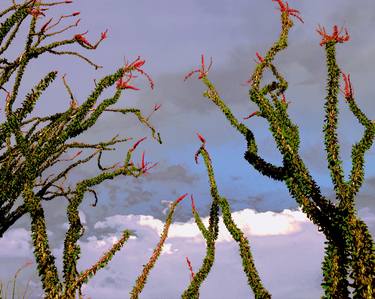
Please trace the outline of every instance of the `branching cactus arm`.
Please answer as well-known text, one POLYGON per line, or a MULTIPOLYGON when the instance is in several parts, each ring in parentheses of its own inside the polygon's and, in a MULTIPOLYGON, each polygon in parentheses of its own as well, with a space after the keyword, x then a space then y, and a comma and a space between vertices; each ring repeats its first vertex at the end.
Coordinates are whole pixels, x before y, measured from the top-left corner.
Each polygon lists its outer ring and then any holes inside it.
MULTIPOLYGON (((352 168, 350 172, 349 180, 347 183, 347 195, 344 197, 348 200, 353 201, 354 196, 356 195, 363 183, 364 177, 364 155, 371 147, 373 145, 375 132, 375 123, 368 118, 362 111, 358 106, 354 99, 354 95, 353 93, 349 73, 347 76, 345 73, 341 72, 345 84, 345 88, 343 92, 346 100, 352 113, 365 128, 364 134, 360 141, 354 145, 353 145, 351 154, 352 162, 352 168), (351 198, 348 197, 349 194, 351 198)), ((349 204, 349 208, 351 204, 344 201, 339 205, 343 206, 349 204)))
POLYGON ((70 288, 65 288, 64 298, 75 298, 74 295, 77 289, 81 290, 82 284, 87 283, 89 279, 93 277, 96 273, 99 270, 107 265, 113 257, 117 251, 119 251, 130 237, 131 236, 136 234, 129 230, 124 230, 121 238, 116 242, 113 245, 98 261, 98 262, 93 265, 88 269, 80 273, 76 281, 72 284, 70 288))
MULTIPOLYGON (((211 192, 212 202, 210 212, 208 230, 204 225, 196 209, 193 197, 191 197, 192 201, 192 211, 197 225, 206 241, 206 254, 201 267, 192 279, 189 286, 182 294, 182 298, 186 299, 195 298, 199 298, 199 289, 204 280, 206 279, 213 265, 215 258, 215 242, 217 239, 219 231, 219 195, 216 187, 216 183, 213 174, 212 165, 209 163, 210 157, 207 155, 203 156, 206 167, 211 170, 211 176, 209 176, 209 181, 211 188, 211 192)), ((195 160, 198 164, 198 156, 201 154, 206 142, 202 135, 196 133, 202 144, 195 155, 195 160)))
POLYGON ((132 299, 138 299, 140 294, 145 286, 148 276, 151 270, 154 266, 157 260, 161 253, 163 246, 168 234, 169 228, 171 224, 173 216, 174 211, 179 202, 180 202, 187 196, 187 192, 174 201, 171 205, 161 237, 159 242, 155 248, 153 253, 148 262, 144 267, 141 275, 137 279, 135 284, 130 294, 132 299))
POLYGON ((55 263, 55 258, 51 252, 49 245, 45 220, 43 207, 42 207, 40 199, 33 193, 33 184, 29 184, 24 187, 23 194, 25 200, 25 204, 32 220, 31 224, 32 240, 34 248, 34 254, 36 258, 38 271, 42 281, 43 291, 51 297, 46 298, 53 298, 61 292, 62 286, 59 280, 57 269, 55 263))
MULTIPOLYGON (((222 211, 223 215, 224 223, 234 239, 239 244, 240 250, 240 254, 242 259, 244 271, 247 276, 249 285, 254 292, 255 298, 260 299, 272 298, 267 290, 263 286, 261 280, 254 264, 248 241, 241 230, 237 227, 232 218, 229 204, 226 199, 220 196, 218 192, 211 160, 205 146, 205 140, 199 133, 198 135, 199 139, 201 140, 202 144, 195 156, 197 162, 197 156, 200 155, 203 157, 209 178, 212 200, 213 198, 213 203, 217 202, 222 211)), ((192 275, 192 279, 190 285, 187 290, 183 293, 182 298, 198 298, 200 285, 207 276, 212 267, 214 260, 214 256, 215 242, 218 236, 217 233, 213 239, 212 236, 212 231, 205 228, 196 210, 193 198, 192 196, 192 209, 196 222, 206 241, 207 245, 207 252, 202 267, 196 274, 192 275)), ((210 216, 210 223, 215 223, 218 232, 218 209, 216 214, 210 216), (212 216, 217 216, 217 221, 211 221, 212 216)))
MULTIPOLYGON (((11 212, 16 199, 21 196, 21 192, 27 179, 41 177, 45 169, 57 163, 58 157, 70 148, 65 146, 67 140, 80 134, 92 126, 105 111, 118 112, 124 114, 135 114, 139 121, 151 129, 152 136, 161 143, 160 135, 149 122, 149 116, 145 117, 138 109, 131 108, 117 109, 110 109, 111 106, 119 100, 121 93, 124 89, 134 89, 129 82, 133 77, 132 73, 137 72, 145 76, 153 87, 154 83, 151 78, 142 68, 145 61, 138 58, 131 63, 127 63, 115 72, 99 81, 90 97, 82 105, 78 104, 66 82, 64 74, 63 81, 71 99, 71 105, 67 111, 46 117, 40 117, 26 118, 33 110, 43 91, 55 80, 57 72, 53 71, 47 74, 26 96, 21 107, 13 111, 12 106, 17 97, 19 87, 22 81, 23 75, 29 61, 59 46, 76 43, 89 50, 95 49, 107 36, 107 31, 103 32, 96 43, 92 44, 81 34, 77 34, 71 39, 52 43, 44 47, 38 47, 41 41, 58 34, 78 25, 78 21, 73 25, 58 30, 62 18, 69 18, 77 16, 78 12, 61 16, 59 20, 54 22, 50 19, 37 29, 39 23, 50 7, 63 4, 69 4, 73 1, 61 1, 46 3, 39 1, 26 1, 22 4, 15 4, 1 13, 1 17, 11 14, 0 26, 1 40, 11 43, 14 39, 10 32, 30 16, 31 18, 29 33, 27 34, 25 50, 12 63, 3 57, 5 49, 0 58, 0 89, 6 91, 6 119, 0 126, 0 147, 3 151, 0 155, 1 170, 0 175, 0 215, 3 220, 0 225, 0 237, 13 224, 27 212, 25 205, 21 205, 11 212), (105 100, 95 108, 95 104, 104 90, 116 84, 116 88, 113 96, 105 100), (5 85, 15 71, 16 78, 11 91, 8 92, 5 85), (34 159, 33 165, 28 168, 25 165, 25 158, 34 159), (16 143, 11 145, 11 139, 14 135, 16 143), (25 132, 24 128, 28 125, 32 126, 25 132), (37 128, 41 125, 46 125, 40 129, 37 128), (53 28, 57 32, 50 32, 53 28)), ((44 192, 38 191, 38 196, 43 198, 48 189, 42 188, 44 192)), ((89 148, 93 145, 85 144, 82 148, 89 148)), ((160 109, 160 105, 153 110, 160 109)))
MULTIPOLYGON (((251 82, 250 98, 261 110, 254 114, 263 117, 269 122, 271 131, 276 141, 277 146, 283 156, 283 166, 279 167, 267 162, 258 155, 257 151, 257 147, 254 135, 251 130, 237 120, 231 111, 218 94, 214 86, 209 80, 203 64, 201 69, 195 71, 200 72, 199 77, 208 89, 203 95, 212 101, 220 108, 227 118, 230 123, 247 139, 248 148, 244 158, 263 174, 277 180, 282 180, 286 182, 293 195, 300 195, 296 199, 310 219, 334 238, 335 233, 329 228, 330 218, 329 214, 334 213, 334 207, 327 199, 322 196, 319 188, 309 173, 298 153, 299 139, 298 127, 291 122, 286 112, 286 102, 285 97, 282 93, 286 90, 287 84, 281 75, 271 63, 277 53, 287 47, 287 39, 289 30, 294 23, 289 19, 290 9, 286 6, 282 6, 278 0, 281 7, 282 30, 279 38, 267 53, 264 59, 258 54, 259 62, 249 82, 251 82), (273 82, 265 86, 259 91, 260 80, 266 67, 270 67, 273 72, 280 82, 273 82), (273 98, 273 102, 276 102, 275 96, 278 95, 282 94, 282 101, 274 106, 270 102, 265 96, 269 92, 273 98), (290 169, 298 169, 298 173, 303 175, 297 175, 290 169), (278 88, 278 90, 274 96, 271 92, 278 88), (326 213, 322 213, 323 208, 326 213)), ((190 74, 184 78, 189 78, 190 74)))
POLYGON ((363 137, 352 149, 352 168, 348 182, 344 182, 344 175, 339 157, 339 148, 336 132, 337 117, 338 113, 337 105, 338 83, 340 72, 335 59, 335 44, 349 40, 347 29, 343 35, 335 25, 332 35, 328 35, 324 28, 319 27, 318 32, 323 37, 320 44, 326 46, 328 71, 326 106, 326 115, 324 129, 328 164, 338 201, 337 206, 322 195, 320 189, 310 174, 298 152, 300 140, 297 126, 291 122, 287 112, 288 105, 284 93, 287 88, 287 83, 277 71, 272 62, 276 54, 287 47, 288 31, 294 25, 289 16, 297 17, 301 21, 298 11, 290 8, 281 0, 272 0, 279 4, 281 15, 282 27, 280 36, 264 57, 256 53, 259 61, 252 76, 247 82, 252 85, 249 93, 250 99, 260 108, 243 119, 248 119, 254 116, 262 117, 267 120, 277 146, 283 157, 283 166, 279 167, 269 164, 259 157, 257 153, 257 147, 253 133, 235 118, 228 107, 219 97, 214 86, 207 78, 207 72, 202 61, 202 68, 192 72, 188 76, 196 72, 200 73, 199 78, 208 88, 204 95, 218 106, 225 115, 232 126, 247 139, 248 148, 244 158, 261 173, 277 180, 285 181, 290 192, 304 212, 318 227, 325 235, 327 239, 326 253, 323 265, 323 286, 326 298, 346 298, 350 295, 349 286, 349 277, 353 279, 352 285, 355 289, 353 293, 354 298, 373 298, 375 286, 375 246, 366 224, 356 216, 354 198, 363 182, 364 172, 364 153, 371 147, 375 134, 374 124, 362 112, 355 103, 349 75, 342 74, 345 84, 344 94, 352 112, 366 129, 363 137), (263 71, 269 67, 278 81, 260 87, 263 71), (277 99, 281 94, 282 100, 277 99))

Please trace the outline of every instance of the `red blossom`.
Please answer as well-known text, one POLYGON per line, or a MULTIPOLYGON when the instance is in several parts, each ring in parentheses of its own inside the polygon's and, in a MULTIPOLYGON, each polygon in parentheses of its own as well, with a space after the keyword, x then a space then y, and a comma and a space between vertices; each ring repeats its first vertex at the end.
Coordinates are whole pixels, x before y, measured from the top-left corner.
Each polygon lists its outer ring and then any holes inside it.
POLYGON ((261 113, 258 111, 256 111, 252 113, 246 117, 242 118, 244 119, 248 119, 256 115, 259 115, 261 113))
POLYGON ((81 34, 76 34, 74 37, 78 42, 84 44, 89 47, 92 48, 93 48, 93 47, 89 41, 88 43, 88 40, 83 36, 89 32, 87 31, 81 34))
POLYGON ((259 60, 259 61, 263 63, 264 62, 264 58, 257 52, 256 51, 256 55, 259 60))
POLYGON ((193 212, 197 211, 196 210, 194 199, 192 193, 191 196, 191 203, 193 212))
POLYGON ((350 74, 346 75, 345 73, 341 72, 343 77, 343 79, 345 83, 345 90, 340 89, 341 92, 344 93, 346 99, 352 98, 353 97, 353 93, 351 84, 350 79, 350 74))
POLYGON ((131 63, 130 64, 126 61, 123 69, 124 73, 129 72, 134 71, 138 72, 143 75, 147 78, 150 84, 151 89, 155 88, 154 87, 154 83, 150 75, 140 68, 142 66, 145 64, 145 60, 141 60, 139 55, 136 60, 131 63))
POLYGON ((130 75, 128 79, 129 80, 123 81, 123 78, 121 78, 116 82, 117 83, 116 86, 118 89, 125 89, 140 90, 140 89, 134 86, 128 84, 128 83, 131 79, 132 78, 134 77, 130 75))
POLYGON ((140 56, 138 56, 136 60, 132 62, 129 66, 129 68, 134 68, 138 70, 139 70, 140 67, 144 65, 145 61, 146 60, 140 60, 140 56))
POLYGON ((282 0, 271 0, 274 2, 278 2, 278 3, 280 7, 279 9, 282 13, 285 12, 289 15, 296 17, 299 21, 300 20, 303 24, 304 22, 300 16, 299 17, 300 12, 299 11, 295 9, 289 8, 288 3, 289 2, 285 2, 285 5, 282 0))
POLYGON ((186 257, 186 259, 191 275, 191 279, 195 278, 194 277, 194 274, 191 263, 188 257, 186 257))
MULTIPOLYGON (((99 44, 105 39, 107 38, 107 34, 108 30, 107 28, 106 31, 102 32, 101 35, 100 39, 93 45, 83 36, 88 33, 88 31, 84 32, 85 33, 75 35, 74 37, 77 41, 78 43, 87 48, 92 49, 96 49, 99 44)), ((68 15, 71 16, 73 15, 68 15)))
POLYGON ((207 74, 210 69, 212 65, 212 56, 210 60, 210 64, 207 69, 206 71, 206 69, 204 60, 204 56, 202 53, 201 58, 201 68, 199 69, 194 70, 189 73, 185 76, 184 81, 188 79, 190 77, 195 73, 199 73, 198 79, 201 79, 207 76, 207 74))
POLYGON ((145 157, 144 159, 145 152, 142 153, 141 164, 141 168, 140 166, 142 173, 143 171, 144 175, 147 175, 147 171, 156 166, 159 163, 155 163, 150 166, 147 165, 151 164, 149 162, 145 162, 145 157))
POLYGON ((107 38, 108 29, 105 29, 107 30, 101 33, 101 38, 102 40, 107 38))
POLYGON ((177 204, 183 200, 188 194, 189 193, 185 193, 185 194, 181 196, 177 199, 176 199, 175 203, 177 204))
POLYGON ((146 166, 144 158, 145 152, 142 152, 142 158, 141 165, 142 169, 145 169, 146 166))
POLYGON ((146 139, 148 138, 146 137, 144 137, 140 139, 136 142, 134 144, 130 150, 129 151, 129 152, 133 152, 140 143, 146 139))
POLYGON ((72 16, 75 16, 80 15, 80 12, 76 11, 78 12, 74 12, 70 15, 72 16))
POLYGON ((204 149, 204 147, 206 142, 205 138, 201 135, 202 134, 196 133, 198 137, 202 143, 201 147, 198 150, 195 154, 195 157, 194 158, 197 165, 198 163, 198 156, 202 148, 204 149))
POLYGON ((163 105, 159 104, 155 104, 154 107, 153 111, 156 111, 163 105))
POLYGON ((320 43, 320 46, 331 41, 335 41, 341 43, 342 43, 349 40, 351 38, 350 37, 346 28, 345 29, 345 35, 340 36, 341 33, 343 29, 342 27, 339 32, 338 29, 337 25, 334 25, 333 27, 333 31, 332 35, 328 35, 325 30, 325 28, 318 25, 318 29, 316 31, 323 37, 320 43))
POLYGON ((198 133, 196 133, 201 142, 204 143, 206 142, 205 138, 200 134, 198 133))
POLYGON ((45 16, 45 14, 41 11, 44 10, 48 10, 46 9, 32 8, 34 9, 30 9, 28 10, 29 14, 36 18, 38 18, 40 16, 45 16))

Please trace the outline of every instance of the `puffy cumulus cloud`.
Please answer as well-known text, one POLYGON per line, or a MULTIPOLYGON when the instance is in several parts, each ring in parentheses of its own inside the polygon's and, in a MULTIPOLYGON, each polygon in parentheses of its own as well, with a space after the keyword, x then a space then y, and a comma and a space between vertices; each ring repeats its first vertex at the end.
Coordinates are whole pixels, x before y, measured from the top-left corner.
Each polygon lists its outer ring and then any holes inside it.
POLYGON ((23 228, 17 228, 10 230, 4 234, 3 238, 0 239, 0 258, 12 258, 23 257, 29 255, 32 250, 31 243, 31 239, 30 232, 23 228))
MULTIPOLYGON (((237 225, 246 235, 253 236, 264 236, 285 235, 295 233, 301 231, 303 223, 308 222, 307 218, 300 210, 294 211, 286 209, 279 213, 270 211, 264 212, 257 212, 251 209, 246 209, 232 213, 232 218, 237 225)), ((107 217, 105 221, 97 222, 93 227, 97 229, 128 227, 132 223, 136 223, 139 227, 130 226, 138 231, 143 231, 147 228, 155 232, 156 235, 160 235, 163 232, 164 222, 151 216, 139 215, 114 215, 116 216, 107 217)), ((198 242, 205 242, 194 220, 192 219, 185 223, 176 222, 171 224, 168 236, 170 238, 192 238, 198 242)), ((217 242, 228 242, 233 239, 225 226, 221 215, 219 222, 219 236, 217 242)), ((201 221, 208 227, 209 221, 209 217, 204 217, 201 221)))
MULTIPOLYGON (((320 268, 323 252, 323 237, 300 211, 285 210, 279 213, 271 212, 258 213, 252 210, 247 209, 232 213, 233 219, 249 238, 250 244, 256 265, 265 285, 276 298, 296 298, 293 294, 309 293, 313 299, 320 296, 320 268)), ((164 226, 164 222, 147 215, 115 215, 97 223, 86 231, 88 239, 77 241, 81 248, 81 257, 78 263, 78 270, 83 271, 95 263, 120 237, 124 229, 134 230, 137 234, 129 239, 121 250, 117 252, 107 267, 99 271, 83 289, 83 293, 93 299, 100 298, 114 298, 127 297, 140 273, 152 254, 158 242, 164 226)), ((200 267, 205 256, 206 244, 192 219, 186 223, 172 223, 169 234, 161 255, 149 276, 142 297, 147 299, 162 298, 178 298, 189 283, 189 272, 185 258, 189 257, 196 273, 200 267)), ((217 298, 247 298, 251 294, 242 269, 242 264, 238 251, 238 247, 224 227, 221 218, 219 239, 216 248, 216 256, 214 265, 207 279, 203 284, 201 290, 201 299, 217 298)), ((13 229, 8 231, 0 242, 0 248, 12 244, 5 252, 15 252, 18 244, 27 244, 27 250, 23 250, 20 254, 28 258, 31 254, 29 234, 26 230, 13 229)), ((63 238, 56 248, 52 248, 58 270, 62 274, 63 238)), ((42 291, 38 275, 33 275, 33 292, 30 299, 40 298, 42 291)), ((19 264, 12 271, 10 266, 0 271, 3 277, 15 272, 19 264)), ((0 262, 7 258, 4 251, 0 251, 0 262)), ((26 279, 21 275, 19 285, 26 285, 26 279)), ((208 217, 202 220, 208 226, 208 217)), ((84 223, 84 212, 81 216, 84 223)))
MULTIPOLYGON (((247 209, 231 213, 234 221, 249 237, 253 255, 260 274, 265 285, 276 298, 301 298, 297 294, 310 294, 312 299, 320 296, 320 268, 323 252, 323 237, 301 211, 285 210, 279 213, 270 212, 260 213, 247 209)), ((99 238, 91 237, 81 244, 83 269, 96 261, 117 239, 121 231, 127 228, 135 230, 138 235, 127 242, 123 250, 117 253, 109 267, 98 273, 84 290, 85 295, 95 298, 116 298, 126 296, 130 291, 144 264, 148 261, 163 229, 164 222, 147 215, 115 215, 97 223, 93 227, 98 231, 111 229, 115 231, 99 238)), ((178 298, 189 283, 189 271, 184 257, 189 256, 195 273, 202 264, 205 252, 205 244, 194 222, 191 220, 186 223, 172 223, 162 254, 151 272, 141 298, 178 298)), ((215 263, 208 277, 201 287, 201 298, 208 299, 215 298, 248 298, 251 293, 243 273, 237 245, 232 239, 224 227, 221 218, 219 235, 216 251, 215 263)), ((204 217, 203 222, 207 225, 209 219, 204 217)))

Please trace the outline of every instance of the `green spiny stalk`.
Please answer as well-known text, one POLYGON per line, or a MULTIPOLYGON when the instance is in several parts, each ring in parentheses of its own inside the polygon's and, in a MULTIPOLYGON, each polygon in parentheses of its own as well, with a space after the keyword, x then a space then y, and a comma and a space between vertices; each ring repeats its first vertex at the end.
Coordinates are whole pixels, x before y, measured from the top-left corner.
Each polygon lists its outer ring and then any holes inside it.
POLYGON ((168 235, 169 228, 171 224, 173 217, 174 211, 177 205, 181 200, 185 198, 187 194, 180 197, 174 202, 172 204, 169 211, 164 228, 159 241, 153 252, 153 253, 146 265, 144 265, 142 273, 138 277, 132 290, 130 293, 132 299, 137 299, 142 291, 146 283, 148 275, 155 264, 162 251, 163 246, 166 239, 168 235))

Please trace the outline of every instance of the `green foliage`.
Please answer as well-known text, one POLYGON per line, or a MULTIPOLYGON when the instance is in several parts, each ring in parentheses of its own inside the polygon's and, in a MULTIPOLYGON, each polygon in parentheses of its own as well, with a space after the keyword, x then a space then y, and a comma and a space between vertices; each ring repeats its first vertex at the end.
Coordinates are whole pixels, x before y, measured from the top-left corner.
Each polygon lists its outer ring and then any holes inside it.
POLYGON ((355 197, 364 180, 364 154, 372 146, 375 135, 375 123, 368 119, 355 102, 349 75, 344 74, 336 63, 335 44, 349 41, 349 33, 340 36, 337 26, 333 26, 333 35, 328 35, 323 27, 316 31, 322 36, 321 46, 325 45, 327 67, 328 71, 324 126, 325 144, 328 166, 336 195, 337 203, 335 204, 321 194, 320 189, 310 174, 298 152, 300 143, 298 127, 290 119, 287 112, 288 104, 285 99, 284 93, 289 85, 272 63, 276 54, 287 47, 289 30, 293 25, 290 15, 296 17, 301 21, 298 11, 290 8, 280 0, 272 0, 280 4, 282 26, 279 38, 268 51, 264 58, 257 52, 259 61, 249 81, 250 85, 249 97, 260 109, 247 117, 257 116, 266 119, 277 146, 283 158, 283 165, 279 166, 271 164, 258 155, 256 142, 252 131, 236 119, 230 109, 221 98, 204 70, 203 59, 199 77, 207 88, 203 95, 217 105, 229 122, 247 140, 247 148, 244 158, 260 173, 278 181, 284 181, 290 193, 310 220, 325 234, 326 240, 325 255, 322 267, 324 298, 348 298, 351 294, 353 298, 373 298, 375 287, 375 245, 366 225, 358 216, 355 207, 355 197), (345 84, 344 96, 353 114, 365 128, 364 136, 352 149, 352 167, 349 179, 345 183, 337 132, 339 76, 341 71, 345 84), (263 73, 268 67, 278 80, 259 88, 263 73), (352 295, 348 287, 354 288, 352 295), (282 100, 278 99, 281 94, 282 100))
MULTIPOLYGON (((31 216, 32 240, 38 271, 46 298, 74 298, 77 290, 81 298, 81 286, 100 269, 106 266, 116 252, 121 249, 132 233, 126 229, 121 239, 94 265, 82 273, 78 273, 77 265, 80 255, 80 249, 77 242, 84 232, 79 215, 79 207, 87 190, 95 195, 95 207, 98 199, 96 193, 92 188, 107 180, 111 180, 120 175, 125 176, 138 177, 144 174, 152 167, 145 163, 143 157, 140 167, 131 162, 132 154, 142 139, 135 143, 127 152, 122 166, 102 167, 101 160, 103 151, 113 150, 110 146, 130 139, 120 139, 116 136, 109 141, 92 144, 77 142, 68 143, 69 139, 76 137, 94 125, 104 112, 109 111, 124 114, 134 114, 140 122, 151 129, 152 136, 161 143, 160 136, 149 122, 149 117, 144 117, 140 110, 135 108, 109 109, 119 100, 124 89, 136 89, 121 80, 125 76, 132 78, 132 72, 138 72, 147 77, 153 87, 152 78, 140 68, 145 63, 139 57, 133 62, 119 68, 115 73, 107 75, 98 82, 94 90, 82 105, 78 105, 71 89, 63 76, 63 82, 71 99, 70 108, 64 112, 45 117, 35 117, 26 119, 45 90, 53 83, 57 75, 56 71, 49 72, 25 97, 20 108, 13 109, 14 102, 19 99, 18 93, 25 72, 30 61, 45 53, 60 55, 72 55, 84 60, 96 68, 100 67, 78 52, 68 51, 58 51, 59 47, 75 43, 88 50, 96 49, 100 42, 106 38, 107 31, 103 32, 98 42, 93 46, 80 33, 71 39, 53 42, 40 47, 42 41, 77 26, 78 22, 73 25, 51 32, 59 24, 61 20, 51 24, 51 20, 36 30, 41 15, 53 6, 69 4, 73 1, 52 2, 46 3, 33 0, 19 4, 15 3, 0 13, 0 19, 12 14, 0 25, 0 55, 4 55, 23 22, 30 20, 24 51, 13 61, 1 56, 0 63, 0 88, 7 93, 5 109, 6 119, 0 126, 0 148, 3 152, 0 157, 0 237, 20 218, 27 213, 31 216), (59 279, 54 257, 50 250, 42 200, 51 200, 58 197, 65 197, 68 201, 67 215, 69 226, 64 243, 63 266, 63 284, 59 279), (72 169, 91 160, 97 156, 100 175, 78 182, 74 188, 63 186, 63 181, 72 169), (60 156, 70 149, 85 149, 93 149, 94 153, 71 164, 58 174, 43 180, 43 172, 61 161, 60 156), (115 85, 115 91, 112 97, 105 99, 95 107, 95 105, 105 90, 115 85), (12 212, 16 199, 21 196, 24 202, 12 212), (15 72, 14 82, 8 82, 15 72), (32 125, 25 132, 24 127, 32 125)), ((71 161, 80 155, 81 151, 65 161, 71 161)), ((168 219, 170 225, 172 218, 173 210, 168 219)), ((64 17, 76 17, 76 13, 64 17)), ((161 243, 158 248, 163 248, 161 243)))
POLYGON ((219 230, 218 221, 219 223, 219 206, 222 212, 224 223, 233 238, 239 245, 240 255, 242 259, 243 269, 247 277, 249 285, 257 299, 266 299, 272 297, 262 284, 261 280, 255 266, 248 241, 241 230, 237 227, 232 218, 231 213, 230 206, 227 200, 219 195, 217 188, 212 165, 211 160, 207 151, 205 148, 205 142, 203 138, 203 143, 196 155, 196 157, 200 154, 203 158, 207 169, 211 191, 212 203, 208 229, 206 229, 199 215, 196 210, 193 201, 193 212, 196 223, 206 241, 207 248, 205 257, 202 265, 199 271, 194 276, 187 290, 183 293, 182 298, 199 298, 199 288, 208 275, 213 265, 215 257, 215 242, 218 236, 219 230))
MULTIPOLYGON (((124 156, 123 165, 101 166, 102 151, 113 150, 112 145, 130 140, 115 137, 108 141, 92 144, 68 141, 92 127, 104 112, 111 111, 125 115, 134 114, 140 122, 151 130, 152 137, 161 142, 160 136, 139 109, 133 108, 111 109, 120 99, 124 89, 139 89, 129 84, 133 71, 147 77, 152 89, 153 83, 149 75, 142 69, 144 61, 138 58, 99 80, 89 97, 79 106, 64 76, 63 83, 71 100, 69 110, 45 117, 27 118, 46 89, 50 87, 58 75, 56 71, 50 71, 23 99, 18 94, 30 61, 46 54, 75 56, 98 70, 99 66, 78 52, 61 50, 61 46, 75 44, 84 49, 93 50, 107 37, 107 31, 101 33, 101 38, 93 45, 81 34, 76 34, 72 38, 40 45, 44 40, 77 26, 78 22, 51 33, 60 22, 51 25, 50 20, 37 29, 41 15, 51 7, 72 3, 72 1, 44 2, 36 0, 25 0, 21 5, 12 0, 12 5, 0 12, 0 89, 6 92, 5 120, 0 126, 0 215, 0 238, 24 214, 30 214, 32 239, 38 272, 41 279, 46 299, 75 298, 76 292, 82 298, 81 287, 111 260, 134 232, 124 230, 121 238, 90 268, 79 273, 76 266, 81 254, 78 242, 84 233, 78 212, 86 192, 94 193, 95 199, 94 208, 99 200, 93 187, 119 176, 140 177, 153 167, 144 162, 144 156, 140 167, 132 162, 132 154, 143 138, 134 143, 124 156), (54 257, 50 250, 42 200, 50 200, 61 196, 68 200, 67 217, 70 224, 64 241, 63 266, 63 282, 59 279, 54 257), (74 189, 62 185, 72 169, 89 161, 96 156, 101 174, 79 181, 74 189), (61 161, 60 156, 70 149, 94 149, 93 153, 87 157, 74 162, 58 174, 43 180, 45 171, 61 161), (24 50, 12 61, 5 56, 21 26, 28 21, 28 29, 24 50), (115 86, 113 95, 97 104, 103 92, 115 86), (12 211, 16 201, 21 196, 24 202, 12 211), (21 107, 15 110, 12 105, 22 99, 21 107)), ((274 165, 260 157, 253 132, 244 124, 237 119, 222 99, 207 76, 210 66, 206 69, 202 54, 202 67, 188 74, 185 79, 196 73, 208 89, 202 94, 214 103, 223 113, 231 125, 245 138, 247 146, 244 158, 260 173, 276 180, 285 182, 291 195, 309 218, 326 237, 325 255, 322 265, 324 298, 341 298, 370 299, 374 297, 375 283, 375 245, 366 225, 356 214, 355 197, 364 181, 364 154, 371 148, 375 135, 375 125, 361 110, 355 102, 349 75, 342 72, 336 61, 335 44, 349 41, 349 34, 342 35, 334 25, 332 35, 328 35, 323 27, 316 31, 322 36, 321 46, 325 46, 327 69, 327 80, 324 124, 323 129, 327 162, 336 195, 337 203, 333 203, 323 195, 299 154, 300 139, 298 126, 288 117, 288 105, 284 95, 289 85, 272 62, 280 51, 287 49, 289 30, 293 27, 292 16, 303 22, 298 11, 290 8, 281 0, 272 0, 279 4, 281 13, 281 31, 279 37, 263 57, 257 52, 259 61, 249 81, 249 99, 260 108, 248 117, 257 116, 266 119, 277 146, 283 158, 283 166, 274 165), (339 78, 341 73, 345 82, 344 96, 353 114, 365 128, 364 136, 352 148, 352 167, 348 181, 345 181, 337 135, 339 78), (269 67, 276 80, 260 88, 263 73, 269 67)), ((255 265, 248 240, 232 219, 230 205, 218 192, 211 160, 205 148, 204 137, 197 135, 203 143, 194 157, 203 156, 208 175, 212 200, 208 228, 203 223, 193 204, 193 213, 196 223, 206 242, 206 255, 198 272, 194 275, 191 267, 192 278, 191 283, 183 293, 181 298, 199 298, 199 289, 211 270, 215 260, 215 245, 219 232, 219 213, 221 209, 225 225, 233 238, 238 244, 243 267, 249 285, 256 298, 271 298, 270 294, 263 285, 255 265)), ((148 276, 160 255, 171 224, 175 207, 188 194, 184 194, 172 204, 159 242, 136 282, 131 293, 131 298, 138 298, 145 285, 148 276)), ((64 161, 72 161, 82 153, 78 152, 71 158, 64 161)), ((18 271, 14 277, 13 292, 18 271)), ((76 17, 75 13, 66 17, 76 17)), ((3 289, 0 283, 0 295, 3 289)))

